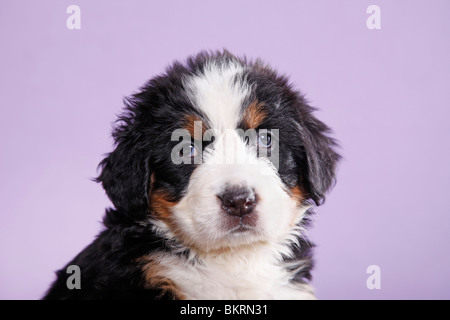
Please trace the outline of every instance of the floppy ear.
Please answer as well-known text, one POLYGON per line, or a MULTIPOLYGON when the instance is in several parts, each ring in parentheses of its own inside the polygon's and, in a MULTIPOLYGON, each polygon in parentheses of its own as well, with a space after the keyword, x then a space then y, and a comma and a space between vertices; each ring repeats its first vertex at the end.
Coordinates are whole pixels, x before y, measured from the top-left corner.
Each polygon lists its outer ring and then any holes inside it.
POLYGON ((150 159, 148 142, 142 136, 142 130, 137 122, 135 113, 128 108, 128 113, 119 118, 120 125, 114 129, 113 134, 116 146, 114 151, 108 154, 106 158, 100 162, 101 173, 96 181, 101 182, 108 196, 121 216, 135 220, 144 217, 147 211, 148 203, 148 190, 150 175, 149 159, 150 159))
POLYGON ((304 172, 306 187, 310 197, 317 205, 321 205, 325 199, 325 193, 331 188, 335 181, 335 173, 337 164, 341 157, 334 149, 337 145, 336 141, 327 135, 332 131, 326 125, 315 117, 312 113, 315 110, 302 102, 300 117, 301 115, 300 129, 300 133, 303 143, 303 147, 306 157, 306 172, 304 172))

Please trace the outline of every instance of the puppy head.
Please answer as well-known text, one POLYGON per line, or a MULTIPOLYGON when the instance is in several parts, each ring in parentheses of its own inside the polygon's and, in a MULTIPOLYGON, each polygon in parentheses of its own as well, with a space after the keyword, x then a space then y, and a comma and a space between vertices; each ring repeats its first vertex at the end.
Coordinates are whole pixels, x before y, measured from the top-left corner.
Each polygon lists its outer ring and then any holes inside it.
POLYGON ((126 109, 113 133, 117 147, 100 164, 102 171, 98 179, 103 185, 116 210, 108 212, 110 221, 131 222, 151 220, 162 234, 190 248, 206 252, 265 242, 282 242, 289 238, 300 224, 310 204, 308 200, 321 204, 335 177, 335 169, 339 156, 334 150, 336 142, 328 136, 329 128, 313 116, 313 110, 298 92, 293 90, 287 79, 259 61, 251 62, 236 57, 227 52, 219 53, 202 53, 188 59, 185 64, 175 63, 162 75, 151 79, 139 92, 125 101, 126 109))

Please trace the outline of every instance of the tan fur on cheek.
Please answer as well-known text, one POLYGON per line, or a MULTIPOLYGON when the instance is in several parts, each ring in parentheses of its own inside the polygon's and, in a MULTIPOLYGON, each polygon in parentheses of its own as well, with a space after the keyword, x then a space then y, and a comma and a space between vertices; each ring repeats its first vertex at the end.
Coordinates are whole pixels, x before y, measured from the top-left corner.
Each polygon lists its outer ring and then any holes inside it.
POLYGON ((167 192, 161 191, 154 191, 149 195, 150 201, 150 210, 155 218, 161 221, 163 221, 170 230, 177 238, 179 240, 184 243, 182 234, 180 233, 180 229, 177 225, 172 212, 173 207, 178 203, 170 200, 170 196, 167 192))
MULTIPOLYGON (((305 194, 298 185, 297 185, 290 189, 290 197, 294 200, 297 205, 298 209, 299 208, 303 205, 303 202, 305 198, 304 194, 305 194)), ((291 219, 290 224, 291 227, 295 227, 299 221, 299 216, 295 214, 294 214, 291 219)))
POLYGON ((295 200, 297 203, 301 204, 304 199, 304 193, 298 185, 297 185, 290 189, 291 194, 291 198, 295 200))
MULTIPOLYGON (((150 203, 149 207, 150 211, 154 217, 158 220, 162 221, 176 238, 180 242, 187 246, 190 246, 190 242, 183 233, 174 216, 172 211, 174 206, 176 206, 178 202, 173 201, 169 193, 161 190, 157 190, 155 191, 151 190, 149 195, 150 203)), ((152 184, 155 178, 152 175, 152 184)))
POLYGON ((150 198, 150 208, 155 217, 163 221, 168 222, 172 221, 171 208, 177 204, 174 202, 170 201, 170 195, 163 191, 156 191, 151 193, 150 198))

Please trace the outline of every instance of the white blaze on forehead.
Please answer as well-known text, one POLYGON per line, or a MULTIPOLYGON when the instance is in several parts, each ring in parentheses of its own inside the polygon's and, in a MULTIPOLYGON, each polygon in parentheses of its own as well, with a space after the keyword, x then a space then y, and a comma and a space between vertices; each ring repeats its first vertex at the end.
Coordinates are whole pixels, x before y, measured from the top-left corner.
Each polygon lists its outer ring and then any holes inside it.
POLYGON ((192 103, 197 108, 206 115, 210 127, 220 131, 228 129, 236 128, 240 118, 240 110, 243 103, 246 98, 250 93, 250 89, 247 83, 241 77, 244 70, 243 66, 236 62, 221 62, 211 61, 205 65, 202 74, 185 79, 185 85, 192 103))

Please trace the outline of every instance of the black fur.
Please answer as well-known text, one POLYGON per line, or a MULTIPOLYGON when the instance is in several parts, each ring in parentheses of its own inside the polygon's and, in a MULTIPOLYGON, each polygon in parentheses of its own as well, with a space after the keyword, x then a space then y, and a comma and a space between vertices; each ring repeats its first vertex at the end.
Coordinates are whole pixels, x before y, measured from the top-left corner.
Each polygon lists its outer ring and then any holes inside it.
MULTIPOLYGON (((176 166, 170 159, 171 151, 176 142, 170 140, 172 131, 183 126, 182 119, 188 113, 203 116, 191 103, 184 88, 182 78, 188 75, 200 75, 206 62, 213 59, 225 62, 233 60, 251 66, 244 78, 255 87, 250 100, 257 98, 270 111, 270 115, 259 127, 263 129, 280 128, 280 160, 279 175, 288 188, 299 185, 306 194, 308 199, 319 205, 323 203, 326 191, 331 187, 335 179, 335 169, 339 156, 334 150, 336 142, 328 136, 329 128, 313 116, 314 109, 309 106, 301 94, 291 88, 286 77, 280 76, 260 61, 252 62, 238 58, 225 51, 217 53, 201 53, 188 59, 185 65, 176 62, 166 70, 166 74, 154 78, 144 85, 138 93, 125 100, 125 112, 121 115, 113 132, 116 147, 100 164, 101 173, 96 180, 102 184, 114 207, 107 210, 104 219, 105 229, 96 240, 57 273, 57 279, 46 294, 44 299, 132 299, 177 298, 168 292, 146 287, 142 271, 143 263, 140 258, 151 252, 173 250, 174 245, 155 234, 148 222, 153 216, 149 208, 149 193, 162 190, 170 194, 172 201, 180 201, 195 165, 176 166), (66 285, 68 265, 78 265, 82 273, 81 290, 69 290, 66 285)), ((291 264, 294 282, 306 282, 311 278, 312 258, 311 250, 312 244, 300 238, 300 246, 293 248, 294 257, 286 258, 286 262, 301 261, 296 268, 291 264)))

